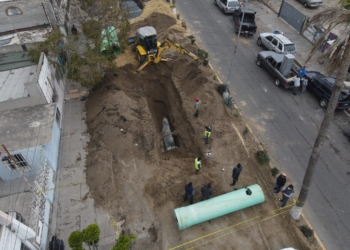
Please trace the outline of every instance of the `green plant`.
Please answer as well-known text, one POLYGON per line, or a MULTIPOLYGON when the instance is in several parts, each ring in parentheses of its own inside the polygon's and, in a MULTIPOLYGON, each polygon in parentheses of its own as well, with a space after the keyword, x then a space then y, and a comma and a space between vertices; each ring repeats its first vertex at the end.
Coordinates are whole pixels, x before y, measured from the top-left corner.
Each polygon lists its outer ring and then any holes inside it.
POLYGON ((229 93, 230 92, 225 91, 223 94, 223 98, 226 105, 228 106, 232 106, 234 103, 234 102, 232 98, 229 93))
POLYGON ((203 63, 204 66, 208 66, 209 63, 208 60, 209 55, 207 51, 199 49, 198 50, 198 55, 201 59, 202 57, 203 63))
POLYGON ((187 23, 184 21, 182 21, 182 27, 185 29, 187 29, 187 23))
POLYGON ((256 156, 259 163, 259 164, 263 165, 264 164, 268 164, 270 161, 270 159, 266 151, 260 150, 256 152, 256 156))
POLYGON ((236 110, 236 111, 233 115, 235 116, 233 117, 239 118, 240 116, 240 114, 238 110, 236 110))
POLYGON ((85 20, 82 25, 82 29, 83 33, 87 38, 95 40, 100 40, 101 38, 102 24, 100 21, 93 19, 88 19, 90 20, 85 20))
POLYGON ((95 246, 98 242, 99 241, 100 229, 97 224, 90 224, 89 226, 82 231, 83 237, 84 242, 88 244, 88 245, 95 246))
POLYGON ((246 126, 243 132, 243 135, 245 135, 249 133, 249 128, 247 127, 246 126))
POLYGON ((218 79, 217 75, 214 75, 213 78, 214 81, 218 80, 218 79))
POLYGON ((308 238, 309 239, 313 237, 314 235, 314 231, 312 229, 305 225, 303 225, 299 227, 304 236, 308 238))
POLYGON ((132 234, 128 235, 124 233, 122 233, 118 238, 116 242, 116 245, 110 250, 128 250, 133 242, 136 238, 137 237, 132 234))
POLYGON ((180 14, 177 14, 177 19, 180 20, 180 14))
POLYGON ((33 48, 28 51, 28 55, 31 59, 33 62, 38 63, 41 55, 41 52, 44 52, 46 56, 50 57, 54 57, 57 61, 57 55, 59 54, 60 50, 59 46, 58 45, 64 36, 61 33, 59 29, 57 29, 52 31, 45 41, 44 41, 40 43, 34 48, 33 48))
POLYGON ((278 170, 280 169, 278 169, 275 167, 271 169, 271 173, 274 178, 280 171, 278 170))
POLYGON ((224 95, 223 94, 226 90, 226 85, 225 84, 221 84, 219 85, 218 85, 216 89, 220 95, 224 95))
POLYGON ((83 242, 83 236, 82 232, 78 231, 74 231, 69 235, 68 239, 68 243, 71 249, 72 248, 74 250, 83 250, 82 244, 83 242))

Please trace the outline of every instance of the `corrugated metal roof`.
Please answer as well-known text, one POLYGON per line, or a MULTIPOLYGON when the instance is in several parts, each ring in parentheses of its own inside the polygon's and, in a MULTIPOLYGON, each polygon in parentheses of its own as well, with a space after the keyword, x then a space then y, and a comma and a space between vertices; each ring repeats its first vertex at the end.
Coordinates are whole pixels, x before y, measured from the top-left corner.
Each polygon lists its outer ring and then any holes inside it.
POLYGON ((14 53, 0 54, 0 72, 9 70, 21 68, 33 65, 35 65, 35 63, 27 56, 27 52, 12 52, 14 53))

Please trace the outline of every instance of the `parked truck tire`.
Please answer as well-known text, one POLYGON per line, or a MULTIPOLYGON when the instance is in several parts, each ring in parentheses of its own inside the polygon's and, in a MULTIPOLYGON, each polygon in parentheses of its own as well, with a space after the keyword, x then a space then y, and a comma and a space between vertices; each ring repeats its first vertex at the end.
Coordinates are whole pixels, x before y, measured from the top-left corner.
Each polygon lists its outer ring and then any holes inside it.
POLYGON ((261 66, 261 59, 257 59, 256 62, 256 63, 260 68, 261 66))
POLYGON ((262 46, 262 41, 260 37, 257 39, 257 45, 262 46))
POLYGON ((275 78, 275 82, 274 80, 276 86, 279 87, 281 86, 281 83, 279 78, 275 78))
POLYGON ((327 108, 328 104, 328 101, 325 99, 324 98, 320 99, 320 103, 319 101, 321 107, 323 108, 327 108))

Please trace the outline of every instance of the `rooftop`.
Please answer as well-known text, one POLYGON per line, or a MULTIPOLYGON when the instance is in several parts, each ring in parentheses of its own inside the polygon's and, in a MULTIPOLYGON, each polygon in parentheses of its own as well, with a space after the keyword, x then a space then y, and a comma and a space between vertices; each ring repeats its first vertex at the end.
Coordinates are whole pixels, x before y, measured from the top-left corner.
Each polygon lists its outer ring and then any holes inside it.
POLYGON ((1 23, 0 28, 0 33, 3 33, 15 30, 21 30, 45 25, 49 25, 49 22, 46 16, 44 11, 40 0, 33 0, 29 1, 12 1, 0 2, 0 9, 1 13, 0 22, 1 23))
POLYGON ((5 111, 0 111, 0 133, 1 143, 5 144, 5 145, 10 152, 16 150, 28 148, 33 148, 39 145, 45 145, 51 143, 56 103, 52 103, 50 104, 45 104, 22 108, 5 111))
MULTIPOLYGON (((31 61, 30 57, 28 55, 27 57, 27 52, 14 52, 12 53, 0 54, 0 72, 14 69, 35 65, 35 63, 31 61)), ((0 76, 0 82, 2 78, 0 76)))

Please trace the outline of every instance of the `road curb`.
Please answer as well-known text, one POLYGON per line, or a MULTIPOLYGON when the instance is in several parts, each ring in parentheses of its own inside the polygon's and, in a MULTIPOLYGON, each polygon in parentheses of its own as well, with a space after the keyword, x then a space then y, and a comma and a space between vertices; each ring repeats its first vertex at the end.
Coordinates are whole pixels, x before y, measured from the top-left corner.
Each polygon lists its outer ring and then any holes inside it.
POLYGON ((344 112, 349 118, 350 116, 350 109, 348 108, 349 109, 345 109, 344 112))

